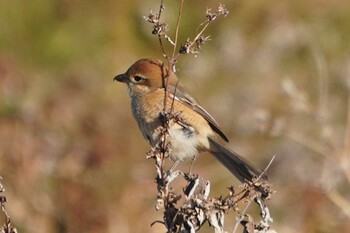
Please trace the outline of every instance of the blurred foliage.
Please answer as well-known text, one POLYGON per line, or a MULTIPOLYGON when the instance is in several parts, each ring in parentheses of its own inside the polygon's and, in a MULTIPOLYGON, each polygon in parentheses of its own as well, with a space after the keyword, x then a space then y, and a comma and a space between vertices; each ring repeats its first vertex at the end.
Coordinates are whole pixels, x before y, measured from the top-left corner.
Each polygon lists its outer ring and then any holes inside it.
MULTIPOLYGON (((150 227, 150 223, 162 216, 154 210, 155 192, 153 164, 143 156, 148 148, 131 116, 125 87, 111 81, 114 76, 125 71, 132 62, 141 57, 162 57, 157 40, 151 33, 150 25, 142 19, 149 9, 157 10, 158 1, 124 0, 113 1, 71 0, 1 0, 0 5, 0 171, 8 198, 7 210, 19 232, 164 232, 160 224, 150 227)), ((350 170, 350 149, 347 142, 346 132, 350 78, 350 8, 347 0, 328 1, 318 0, 268 1, 224 1, 230 12, 228 17, 216 21, 209 30, 212 40, 206 44, 198 57, 180 57, 178 64, 179 74, 183 82, 220 123, 231 139, 230 147, 245 155, 262 168, 274 154, 278 156, 269 173, 277 191, 270 204, 272 215, 275 219, 274 228, 279 232, 350 232, 349 209, 338 204, 331 191, 336 190, 346 200, 350 200, 350 190, 346 170, 350 170)), ((206 7, 217 7, 216 0, 202 1, 186 1, 180 37, 181 41, 195 34, 196 28, 203 18, 206 7)), ((231 175, 219 164, 204 154, 194 167, 211 180, 218 193, 234 182, 231 175)), ((166 1, 165 17, 171 25, 176 21, 177 1, 166 1)))

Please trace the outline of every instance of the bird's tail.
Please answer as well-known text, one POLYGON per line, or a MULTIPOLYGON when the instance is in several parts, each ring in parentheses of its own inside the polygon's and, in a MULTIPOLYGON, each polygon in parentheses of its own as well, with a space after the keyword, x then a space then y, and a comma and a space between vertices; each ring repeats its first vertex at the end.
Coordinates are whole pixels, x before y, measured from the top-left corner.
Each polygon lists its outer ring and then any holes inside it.
POLYGON ((210 138, 209 137, 210 147, 210 151, 219 162, 220 162, 234 175, 243 183, 248 180, 249 181, 253 181, 251 180, 255 177, 256 178, 260 176, 263 179, 267 180, 267 176, 263 175, 261 176, 262 172, 254 168, 239 155, 236 153, 226 148, 222 145, 210 138))

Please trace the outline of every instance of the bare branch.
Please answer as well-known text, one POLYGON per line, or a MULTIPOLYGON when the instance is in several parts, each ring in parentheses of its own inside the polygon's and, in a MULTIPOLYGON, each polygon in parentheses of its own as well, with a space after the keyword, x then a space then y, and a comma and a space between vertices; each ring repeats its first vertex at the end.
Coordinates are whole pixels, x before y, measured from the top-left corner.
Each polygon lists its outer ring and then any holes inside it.
MULTIPOLYGON (((7 212, 5 206, 6 201, 7 203, 7 199, 5 195, 0 195, 0 204, 1 212, 3 213, 5 221, 4 225, 0 227, 0 232, 7 233, 17 233, 16 227, 15 229, 11 224, 11 220, 10 217, 7 212)), ((0 194, 4 193, 5 192, 5 188, 3 186, 1 182, 2 181, 2 177, 0 177, 0 194)))
POLYGON ((172 57, 174 60, 175 56, 176 50, 178 40, 178 36, 179 32, 180 23, 182 12, 184 1, 185 0, 181 0, 180 6, 179 9, 177 21, 176 25, 175 36, 175 42, 173 48, 172 57))
POLYGON ((210 36, 203 36, 203 34, 207 28, 217 17, 222 15, 225 17, 227 16, 229 12, 224 5, 220 3, 216 11, 214 12, 209 8, 206 9, 205 15, 207 19, 198 27, 202 27, 201 29, 191 41, 191 39, 187 39, 185 43, 181 46, 179 50, 179 54, 192 54, 195 56, 197 56, 202 45, 209 40, 210 40, 210 36))
POLYGON ((162 123, 157 130, 160 136, 160 140, 151 150, 146 156, 155 160, 157 191, 156 210, 164 209, 163 221, 156 221, 151 224, 160 223, 166 227, 168 233, 187 232, 195 232, 201 228, 201 226, 207 222, 213 227, 216 233, 224 233, 224 218, 226 213, 232 211, 239 215, 238 204, 242 203, 246 205, 245 210, 241 216, 242 220, 252 200, 259 198, 263 201, 269 198, 273 192, 268 182, 260 179, 272 163, 274 157, 261 175, 252 181, 248 181, 241 186, 242 190, 236 193, 232 187, 229 188, 229 194, 224 197, 209 197, 211 185, 209 181, 196 174, 190 174, 179 171, 174 171, 174 166, 168 170, 164 168, 164 159, 168 157, 171 152, 171 144, 167 139, 169 134, 168 129, 174 124, 182 124, 181 114, 172 111, 175 99, 169 99, 168 87, 169 81, 174 76, 176 59, 179 54, 186 54, 190 53, 196 56, 204 43, 210 40, 210 36, 203 35, 209 24, 215 20, 220 15, 226 16, 228 12, 224 5, 220 4, 214 13, 210 8, 205 11, 206 21, 200 25, 201 29, 192 40, 188 38, 176 54, 181 19, 183 11, 184 0, 181 0, 177 18, 174 41, 166 34, 169 28, 167 24, 161 21, 161 15, 164 10, 163 0, 161 0, 160 6, 158 14, 151 12, 144 18, 153 25, 153 34, 157 35, 163 55, 167 60, 167 64, 163 65, 162 70, 162 74, 165 92, 163 111, 160 116, 162 123), (182 177, 187 183, 181 194, 177 193, 172 186, 172 182, 182 177), (171 56, 168 56, 163 45, 163 38, 173 47, 171 56))

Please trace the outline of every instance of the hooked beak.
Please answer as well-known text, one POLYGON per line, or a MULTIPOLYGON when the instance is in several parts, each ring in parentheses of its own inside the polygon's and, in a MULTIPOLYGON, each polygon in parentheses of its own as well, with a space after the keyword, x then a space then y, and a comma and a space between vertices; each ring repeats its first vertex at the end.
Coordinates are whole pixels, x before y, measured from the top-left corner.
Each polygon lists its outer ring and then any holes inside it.
POLYGON ((126 83, 127 82, 127 78, 125 74, 120 74, 116 76, 113 80, 114 81, 122 82, 126 83))

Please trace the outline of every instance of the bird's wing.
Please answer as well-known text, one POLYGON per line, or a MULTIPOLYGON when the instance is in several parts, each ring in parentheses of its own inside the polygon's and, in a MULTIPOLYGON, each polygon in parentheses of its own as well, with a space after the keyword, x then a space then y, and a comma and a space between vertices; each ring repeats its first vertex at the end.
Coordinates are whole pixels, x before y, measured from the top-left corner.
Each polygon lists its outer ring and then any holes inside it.
POLYGON ((169 84, 168 89, 170 96, 170 98, 174 98, 175 95, 175 100, 176 100, 189 107, 198 113, 208 122, 210 126, 221 138, 227 142, 229 141, 225 134, 223 133, 215 119, 202 107, 199 104, 194 98, 190 96, 186 90, 181 86, 177 85, 176 86, 170 85, 169 84))

